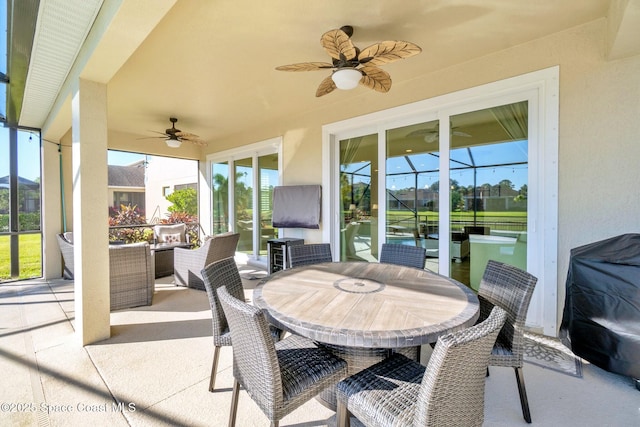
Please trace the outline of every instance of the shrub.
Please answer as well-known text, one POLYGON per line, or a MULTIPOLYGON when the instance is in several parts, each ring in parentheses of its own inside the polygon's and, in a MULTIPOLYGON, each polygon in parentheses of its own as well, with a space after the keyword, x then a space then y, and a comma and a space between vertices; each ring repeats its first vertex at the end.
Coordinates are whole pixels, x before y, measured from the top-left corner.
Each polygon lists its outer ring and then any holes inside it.
MULTIPOLYGON (((133 227, 131 228, 110 228, 109 237, 109 242, 120 241, 127 243, 134 243, 138 242, 151 241, 153 237, 153 230, 149 228, 139 227, 133 227)), ((109 217, 109 226, 113 227, 125 225, 146 225, 146 218, 140 212, 136 205, 121 205, 120 210, 116 211, 114 215, 109 217)))
POLYGON ((167 216, 167 218, 160 221, 161 224, 170 224, 185 223, 187 230, 186 232, 189 237, 189 241, 196 246, 200 246, 199 237, 199 228, 198 217, 185 212, 170 212, 167 216))

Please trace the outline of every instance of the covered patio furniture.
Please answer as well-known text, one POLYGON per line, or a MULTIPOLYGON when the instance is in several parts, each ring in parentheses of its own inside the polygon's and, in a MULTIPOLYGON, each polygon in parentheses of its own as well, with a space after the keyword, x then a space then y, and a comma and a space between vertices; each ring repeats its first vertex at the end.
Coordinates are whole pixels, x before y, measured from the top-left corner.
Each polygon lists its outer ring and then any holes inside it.
POLYGON ((288 247, 290 266, 292 267, 333 261, 330 243, 319 243, 317 244, 313 244, 293 245, 288 247))
POLYGON ((216 261, 235 256, 240 234, 229 232, 206 238, 202 246, 196 249, 178 248, 174 248, 174 278, 176 285, 189 287, 201 290, 205 290, 204 282, 202 276, 202 270, 208 265, 216 261))
POLYGON ((480 304, 480 313, 479 322, 486 318, 495 306, 501 307, 507 311, 508 318, 498 336, 490 357, 489 366, 514 367, 523 414, 527 423, 531 423, 531 418, 522 370, 524 351, 524 328, 530 301, 537 281, 536 277, 516 267, 493 260, 489 260, 479 287, 478 296, 480 304))
POLYGON ((640 389, 640 233, 628 233, 587 244, 571 249, 569 267, 566 282, 566 295, 559 335, 563 343, 577 355, 597 366, 608 371, 633 378, 639 391, 640 389))
POLYGON ((365 426, 482 426, 484 419, 484 404, 486 372, 492 347, 508 314, 497 306, 485 321, 472 327, 439 337, 427 367, 420 364, 398 353, 339 382, 337 386, 338 407, 337 412, 338 427, 349 426, 351 413, 365 426))
POLYGON ((309 339, 296 335, 291 335, 275 344, 271 338, 268 322, 264 311, 232 296, 225 287, 219 287, 217 292, 231 331, 234 357, 233 370, 234 382, 230 412, 229 427, 235 426, 240 386, 244 388, 270 421, 272 426, 277 427, 282 418, 314 397, 328 387, 334 385, 347 374, 347 363, 342 359, 332 354, 309 339))
POLYGON ((412 246, 400 244, 383 243, 381 249, 380 258, 379 262, 382 263, 393 264, 423 269, 425 268, 426 258, 426 250, 421 247, 412 246))

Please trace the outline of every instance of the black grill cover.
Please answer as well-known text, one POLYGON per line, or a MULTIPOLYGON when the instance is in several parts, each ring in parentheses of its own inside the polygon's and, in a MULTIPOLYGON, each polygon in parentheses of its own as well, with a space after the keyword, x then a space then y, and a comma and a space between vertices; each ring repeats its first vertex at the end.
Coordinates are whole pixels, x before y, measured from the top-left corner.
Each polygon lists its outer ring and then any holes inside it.
POLYGON ((572 249, 566 285, 566 296, 560 332, 561 339, 575 354, 608 371, 640 379, 640 234, 625 234, 572 249))

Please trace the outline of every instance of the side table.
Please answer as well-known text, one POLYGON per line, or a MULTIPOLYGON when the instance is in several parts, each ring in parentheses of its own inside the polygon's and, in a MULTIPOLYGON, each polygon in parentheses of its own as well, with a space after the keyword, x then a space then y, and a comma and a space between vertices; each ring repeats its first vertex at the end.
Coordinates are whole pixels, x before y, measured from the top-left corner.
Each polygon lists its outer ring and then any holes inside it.
POLYGON ((190 248, 194 245, 191 243, 181 242, 183 243, 160 243, 149 245, 154 256, 155 268, 155 278, 168 276, 173 274, 174 270, 174 254, 173 250, 176 248, 190 248))

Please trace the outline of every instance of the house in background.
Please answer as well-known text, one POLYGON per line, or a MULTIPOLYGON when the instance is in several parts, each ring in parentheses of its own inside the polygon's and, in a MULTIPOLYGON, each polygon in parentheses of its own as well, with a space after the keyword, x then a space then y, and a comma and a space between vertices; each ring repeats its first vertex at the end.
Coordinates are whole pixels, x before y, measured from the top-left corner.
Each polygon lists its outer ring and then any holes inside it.
POLYGON ((147 211, 146 210, 147 222, 152 223, 165 218, 169 213, 168 208, 173 204, 165 198, 175 191, 187 188, 192 188, 197 191, 198 189, 198 162, 194 160, 190 160, 159 156, 147 156, 145 192, 147 211))
POLYGON ((197 161, 158 156, 146 156, 145 160, 137 161, 128 165, 108 165, 109 210, 110 216, 122 206, 136 206, 142 215, 146 217, 148 223, 156 223, 165 218, 169 213, 168 208, 173 204, 165 198, 175 191, 187 188, 192 188, 197 191, 197 169, 198 165, 197 161))
POLYGON ((108 165, 108 193, 109 213, 110 215, 119 210, 121 205, 128 206, 137 206, 142 215, 146 215, 145 191, 145 172, 144 161, 139 161, 126 166, 114 165, 108 165))

